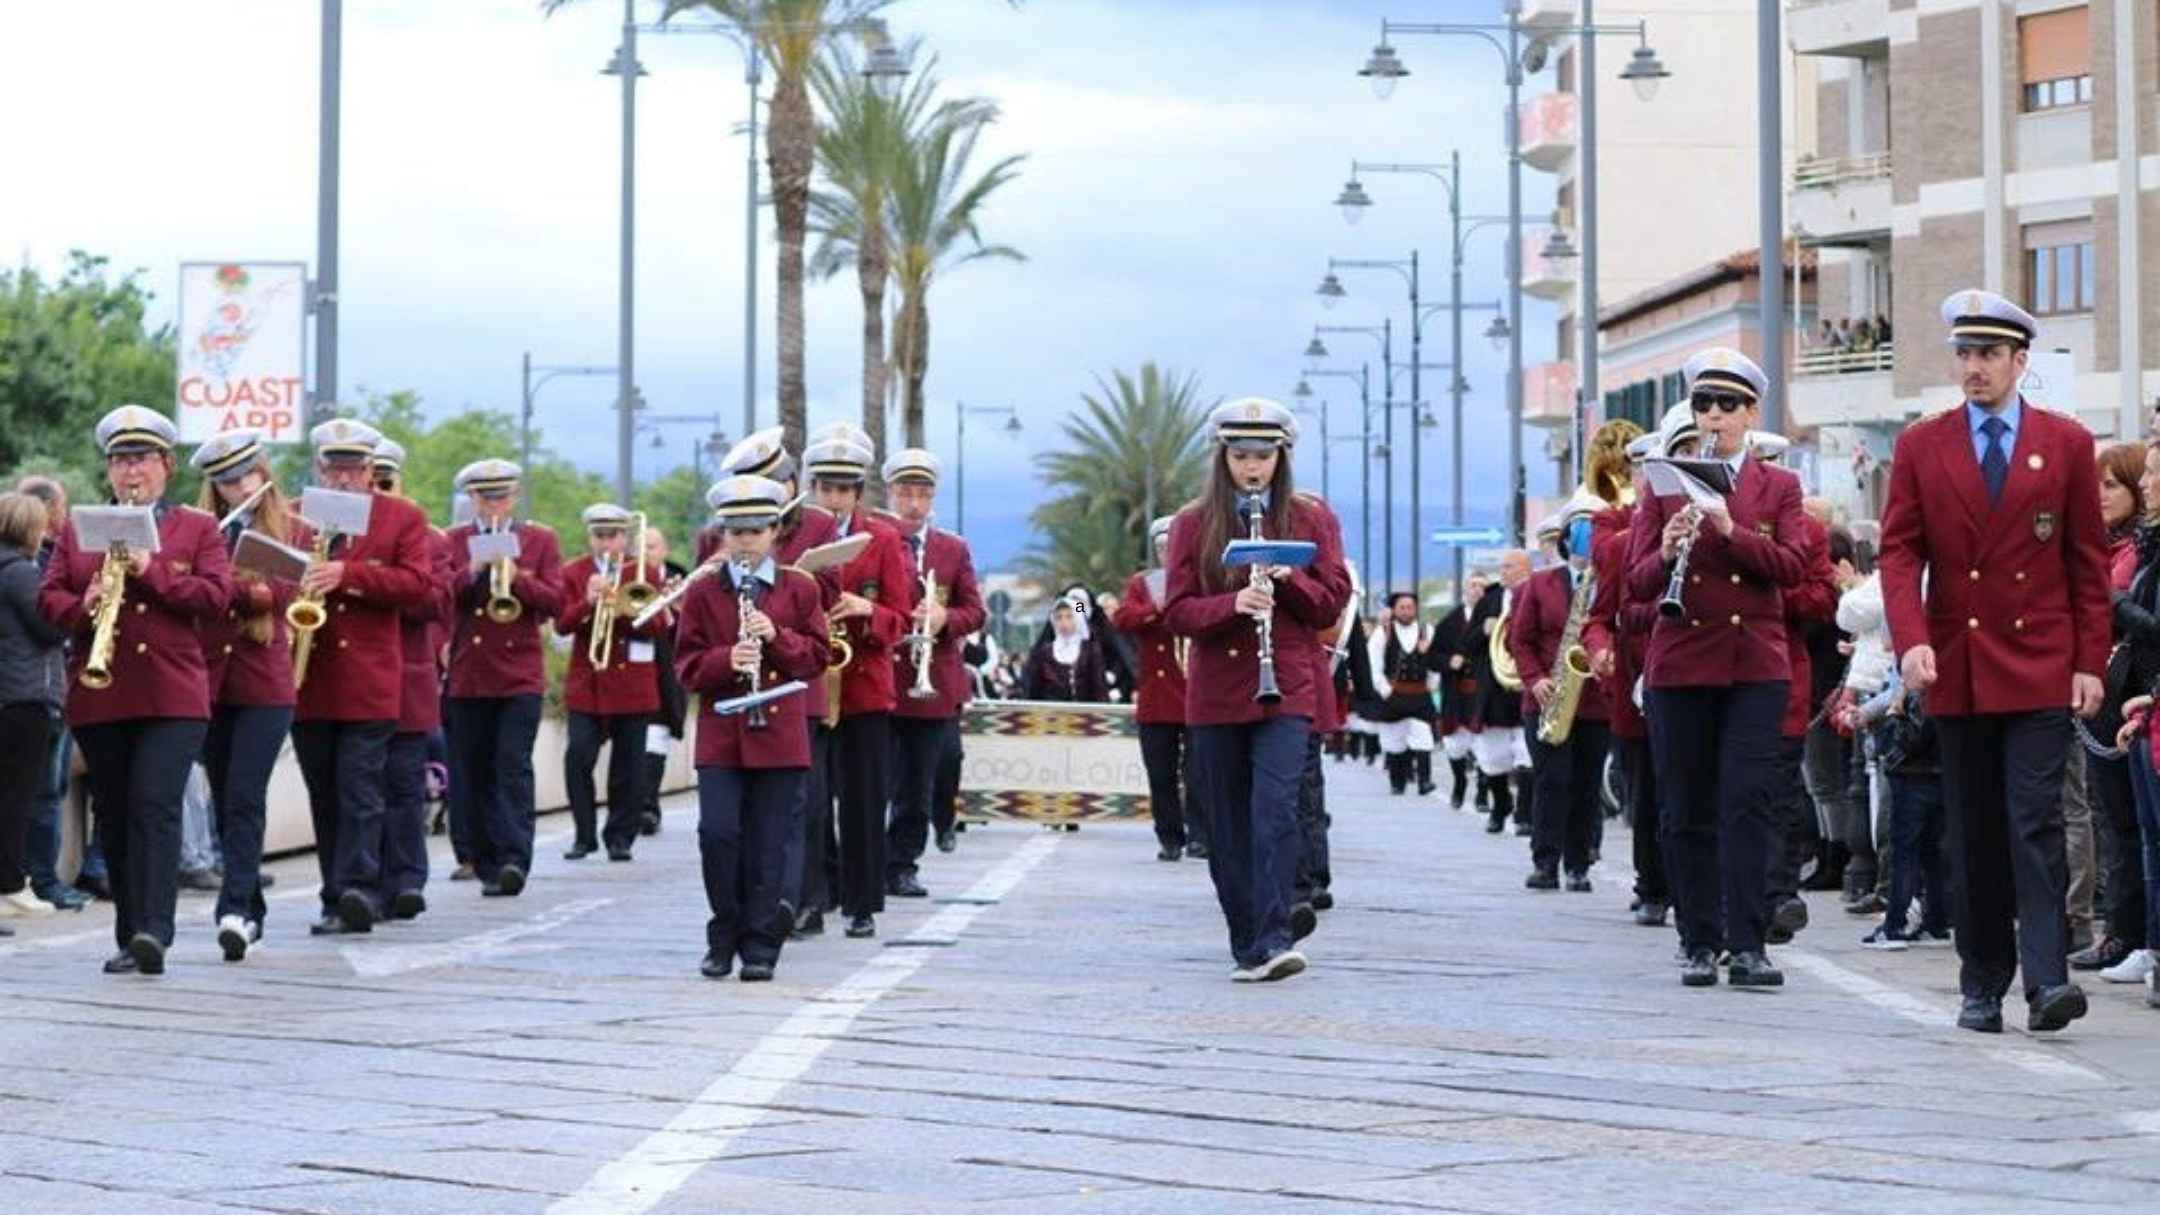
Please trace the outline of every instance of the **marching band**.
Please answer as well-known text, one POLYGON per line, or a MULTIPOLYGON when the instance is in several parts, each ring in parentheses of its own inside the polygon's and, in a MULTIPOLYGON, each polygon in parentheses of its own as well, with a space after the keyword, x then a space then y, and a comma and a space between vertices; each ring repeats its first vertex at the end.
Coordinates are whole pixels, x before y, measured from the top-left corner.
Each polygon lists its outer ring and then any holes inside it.
MULTIPOLYGON (((209 777, 226 866, 213 917, 222 956, 239 963, 263 937, 262 855, 271 771, 289 736, 308 792, 321 879, 318 936, 355 934, 425 913, 427 748, 438 727, 448 734, 454 875, 514 898, 533 874, 535 748, 550 630, 567 654, 565 782, 575 834, 566 858, 627 862, 654 818, 657 777, 685 692, 694 699, 699 852, 709 908, 702 975, 770 980, 785 942, 818 936, 834 910, 853 939, 873 937, 887 897, 922 898, 925 847, 953 848, 963 712, 974 693, 962 649, 989 621, 968 541, 935 523, 941 460, 919 447, 879 455, 862 429, 839 423, 791 453, 778 427, 746 437, 722 459, 691 570, 671 572, 657 527, 614 502, 585 508, 586 552, 565 563, 552 530, 518 516, 523 469, 483 458, 456 474, 471 519, 441 531, 402 492, 406 452, 363 422, 332 418, 310 431, 314 483, 295 501, 275 481, 260 432, 236 430, 199 445, 197 505, 168 500, 178 434, 165 416, 128 404, 97 425, 111 500, 60 525, 37 608, 72 641, 65 719, 86 760, 116 897, 114 973, 161 974, 173 940, 182 782, 198 759, 209 777), (593 771, 608 748, 605 822, 593 771), (892 510, 865 500, 876 470, 892 510)), ((1781 460, 1787 441, 1755 429, 1771 383, 1741 351, 1712 347, 1686 361, 1684 393, 1650 432, 1613 420, 1590 436, 1582 485, 1536 530, 1548 559, 1509 550, 1430 626, 1416 592, 1379 588, 1373 622, 1328 504, 1295 488, 1293 412, 1262 397, 1230 401, 1208 414, 1205 488, 1147 529, 1152 561, 1128 580, 1106 625, 1134 643, 1134 713, 1161 861, 1207 860, 1238 982, 1280 981, 1308 967, 1300 944, 1331 904, 1322 744, 1345 729, 1373 735, 1394 796, 1434 796, 1433 751, 1452 769, 1447 803, 1528 837, 1530 890, 1589 892, 1602 849, 1608 765, 1633 815, 1634 922, 1675 928, 1682 985, 1776 988, 1785 978, 1767 951, 1807 926, 1799 891, 1818 723, 1809 654, 1852 574, 1781 460)), ((1965 1029, 2000 1032, 2002 999, 2020 975, 2034 1031, 2062 1029, 2087 1007, 2068 975, 2061 789, 2073 722, 2101 707, 2110 589, 2090 433, 2017 394, 2036 321, 1997 294, 1963 290, 1943 303, 1964 403, 1909 427, 1898 443, 1881 544, 1881 599, 1905 691, 1939 731, 1948 872, 1928 890, 1957 932, 1965 1029)), ((1078 668, 1084 616, 1054 634, 1078 668)))

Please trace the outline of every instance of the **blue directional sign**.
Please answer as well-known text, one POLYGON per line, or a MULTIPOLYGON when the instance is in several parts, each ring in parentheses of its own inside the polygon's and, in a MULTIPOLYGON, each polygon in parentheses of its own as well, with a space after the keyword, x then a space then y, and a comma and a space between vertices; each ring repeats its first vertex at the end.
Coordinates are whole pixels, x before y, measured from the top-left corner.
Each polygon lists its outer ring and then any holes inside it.
POLYGON ((1431 544, 1444 547, 1493 547, 1502 543, 1506 537, 1500 529, 1492 527, 1447 527, 1436 529, 1431 535, 1431 544))

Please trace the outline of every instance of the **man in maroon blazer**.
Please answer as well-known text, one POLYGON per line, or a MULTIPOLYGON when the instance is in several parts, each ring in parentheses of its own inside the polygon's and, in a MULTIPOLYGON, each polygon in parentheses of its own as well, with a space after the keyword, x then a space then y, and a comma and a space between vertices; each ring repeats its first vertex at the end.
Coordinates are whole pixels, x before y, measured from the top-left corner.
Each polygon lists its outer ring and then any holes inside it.
POLYGON ((924 572, 915 582, 916 599, 910 634, 930 637, 928 695, 915 694, 923 687, 918 665, 925 647, 905 639, 892 652, 897 691, 892 724, 895 762, 891 819, 887 830, 886 883, 889 896, 922 898, 927 892, 916 876, 933 818, 932 795, 939 763, 957 740, 961 710, 969 690, 961 658, 961 639, 981 627, 987 617, 966 541, 955 533, 934 528, 931 519, 942 465, 931 451, 909 447, 890 456, 882 468, 910 570, 924 572), (924 594, 934 577, 936 595, 924 594))
POLYGON ((457 474, 456 489, 471 496, 476 519, 449 530, 456 613, 450 652, 449 714, 452 745, 452 816, 465 818, 483 896, 515 896, 523 889, 531 869, 535 813, 532 757, 546 682, 541 626, 561 610, 560 549, 556 535, 545 525, 514 520, 522 471, 511 461, 490 458, 469 464, 457 474), (515 534, 518 554, 476 565, 471 553, 481 533, 515 534), (507 578, 500 577, 497 566, 505 558, 511 562, 507 578))
POLYGON ((1954 293, 1942 306, 1965 403, 1909 426, 1895 445, 1880 560, 1886 613, 1905 686, 1924 695, 1939 732, 1955 902, 1952 909, 1961 964, 1961 1028, 2000 1033, 2002 999, 2020 970, 2033 1032, 2057 1031, 2086 1012, 2086 997, 2067 975, 2066 860, 2060 799, 2073 713, 2090 718, 2100 707, 2111 629, 2107 558, 2097 492, 2093 437, 2077 422, 2024 401, 2018 390, 2037 323, 2000 295, 1978 290, 1954 293))
POLYGON ((293 730, 294 749, 309 795, 322 881, 322 916, 310 931, 317 935, 368 931, 384 913, 385 883, 385 790, 389 748, 401 715, 404 687, 403 611, 420 608, 436 590, 426 514, 412 502, 373 490, 369 460, 381 437, 370 426, 347 419, 331 419, 313 430, 316 481, 325 489, 372 495, 365 535, 332 537, 327 560, 310 567, 301 579, 301 592, 323 596, 326 621, 315 635, 304 680, 299 687, 293 730))

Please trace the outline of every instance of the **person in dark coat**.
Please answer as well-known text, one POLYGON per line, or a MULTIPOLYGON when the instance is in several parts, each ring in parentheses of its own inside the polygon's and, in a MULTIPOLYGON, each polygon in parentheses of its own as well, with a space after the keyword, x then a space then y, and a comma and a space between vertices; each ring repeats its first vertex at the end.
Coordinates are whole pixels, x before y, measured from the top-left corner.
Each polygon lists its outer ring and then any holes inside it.
POLYGON ((1491 638, 1495 629, 1502 627, 1514 590, 1527 581, 1531 572, 1528 552, 1513 549, 1502 557, 1499 581, 1487 587, 1472 612, 1458 650, 1474 685, 1466 697, 1467 726, 1475 736, 1473 751, 1490 811, 1487 832, 1498 835, 1512 816, 1527 824, 1527 801, 1518 813, 1517 795, 1528 796, 1529 755, 1523 738, 1520 691, 1502 684, 1491 660, 1491 638))
POLYGON ((1109 697, 1103 653, 1089 627, 1096 614, 1093 598, 1083 587, 1068 587, 1040 631, 1021 675, 1023 699, 1083 703, 1106 703, 1109 697))

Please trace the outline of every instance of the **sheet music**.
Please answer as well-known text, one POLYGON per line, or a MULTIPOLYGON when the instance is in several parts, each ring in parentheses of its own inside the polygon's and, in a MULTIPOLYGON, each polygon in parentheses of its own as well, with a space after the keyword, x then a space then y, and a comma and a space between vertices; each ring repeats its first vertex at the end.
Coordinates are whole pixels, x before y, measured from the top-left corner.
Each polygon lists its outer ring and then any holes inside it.
POLYGON ((506 558, 515 561, 521 552, 518 534, 514 531, 497 532, 475 532, 467 540, 468 555, 474 566, 486 565, 506 558))
POLYGON ((234 570, 251 572, 261 577, 297 581, 311 564, 311 554, 282 543, 262 533, 250 530, 242 532, 232 557, 234 570))
POLYGON ((713 703, 709 710, 716 715, 727 716, 743 713, 756 706, 769 704, 806 690, 806 684, 800 680, 794 680, 753 694, 713 703))
POLYGON ((1159 607, 1166 597, 1167 574, 1165 570, 1154 569, 1147 572, 1144 578, 1144 584, 1151 598, 1159 607))
POLYGON ((1223 564, 1227 567, 1255 564, 1299 568, 1309 565, 1317 558, 1317 544, 1308 541, 1239 539, 1228 542, 1222 555, 1223 564))
POLYGON ((91 551, 108 551, 117 544, 124 544, 132 552, 156 553, 160 546, 155 514, 150 506, 76 506, 70 515, 80 548, 91 551))
POLYGON ((868 546, 871 540, 871 533, 860 532, 844 539, 817 546, 806 551, 796 563, 804 572, 815 573, 827 568, 846 564, 862 553, 868 546))
POLYGON ((1705 506, 1721 503, 1732 487, 1731 466, 1721 461, 1711 461, 1652 458, 1644 461, 1644 469, 1653 494, 1660 497, 1683 496, 1693 503, 1705 506))
POLYGON ((300 516, 317 530, 326 530, 351 537, 363 536, 367 532, 374 501, 374 493, 341 491, 311 485, 303 491, 299 509, 300 516))

